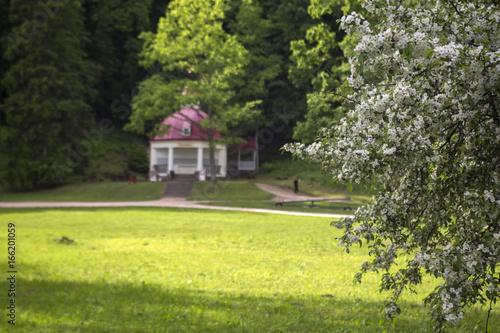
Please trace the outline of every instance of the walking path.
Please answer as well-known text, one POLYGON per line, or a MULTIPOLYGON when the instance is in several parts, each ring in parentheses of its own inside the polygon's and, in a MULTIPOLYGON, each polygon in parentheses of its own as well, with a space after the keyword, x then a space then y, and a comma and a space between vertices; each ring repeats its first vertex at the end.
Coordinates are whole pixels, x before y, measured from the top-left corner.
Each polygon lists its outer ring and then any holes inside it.
POLYGON ((273 185, 258 183, 254 183, 256 186, 263 190, 275 195, 276 196, 272 199, 275 200, 283 200, 306 199, 314 199, 314 197, 301 194, 300 193, 297 195, 293 194, 291 189, 287 189, 282 187, 273 185))
MULTIPOLYGON (((186 198, 164 197, 160 199, 152 201, 133 201, 111 202, 0 202, 0 208, 47 208, 70 207, 170 207, 190 209, 203 209, 233 211, 242 211, 268 213, 301 216, 312 216, 336 218, 348 217, 353 215, 313 213, 276 210, 232 207, 212 206, 202 205, 200 201, 188 201, 186 198)), ((313 197, 301 196, 297 196, 278 186, 262 184, 255 184, 264 190, 276 195, 279 199, 300 198, 308 199, 313 197)))

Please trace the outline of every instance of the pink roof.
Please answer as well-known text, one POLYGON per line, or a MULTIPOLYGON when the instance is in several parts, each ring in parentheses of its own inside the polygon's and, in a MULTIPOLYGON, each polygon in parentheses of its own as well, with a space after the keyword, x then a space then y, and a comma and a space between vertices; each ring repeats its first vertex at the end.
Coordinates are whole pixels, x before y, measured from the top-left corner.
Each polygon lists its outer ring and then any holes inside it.
MULTIPOLYGON (((161 123, 170 127, 167 133, 162 135, 156 135, 151 141, 181 140, 191 141, 194 140, 201 140, 206 141, 208 137, 205 131, 197 126, 195 125, 201 123, 203 119, 207 117, 206 113, 200 110, 196 110, 191 108, 184 108, 176 112, 161 123), (187 136, 182 133, 183 127, 191 127, 191 134, 187 136)), ((219 131, 215 131, 214 138, 220 138, 221 136, 219 131)))
POLYGON ((238 145, 237 144, 237 149, 242 150, 255 150, 256 148, 256 141, 254 138, 250 138, 250 137, 246 139, 243 140, 246 140, 238 145))

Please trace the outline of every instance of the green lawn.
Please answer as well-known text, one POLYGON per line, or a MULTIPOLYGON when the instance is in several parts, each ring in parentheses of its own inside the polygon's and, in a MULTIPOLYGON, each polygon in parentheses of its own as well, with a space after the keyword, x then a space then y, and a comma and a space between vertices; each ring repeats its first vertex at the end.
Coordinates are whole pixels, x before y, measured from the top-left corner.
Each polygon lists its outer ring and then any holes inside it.
POLYGON ((327 202, 314 202, 315 207, 311 208, 307 206, 311 203, 310 202, 290 203, 286 203, 279 207, 275 207, 275 201, 224 201, 222 202, 215 202, 205 203, 203 204, 213 206, 236 207, 266 209, 285 211, 291 211, 313 213, 345 214, 353 214, 354 212, 360 205, 351 203, 327 202), (352 210, 343 210, 348 207, 352 210))
MULTIPOLYGON (((363 203, 371 200, 372 195, 359 191, 352 191, 337 189, 320 185, 319 183, 313 181, 301 180, 299 184, 299 191, 304 194, 317 197, 329 197, 350 196, 354 202, 363 203)), ((293 177, 282 177, 260 176, 253 181, 255 182, 278 186, 289 189, 292 194, 294 189, 293 177)))
MULTIPOLYGON (((341 250, 334 239, 342 232, 330 226, 331 219, 251 213, 155 208, 89 208, 85 209, 0 209, 0 219, 7 230, 7 223, 15 223, 17 245, 16 332, 311 332, 426 332, 430 330, 425 309, 421 305, 423 296, 436 282, 428 281, 419 289, 420 295, 407 295, 402 305, 403 313, 394 323, 383 318, 383 303, 386 295, 377 293, 380 275, 372 274, 361 284, 354 284, 353 276, 363 260, 368 260, 366 248, 355 248, 349 255, 341 250), (63 236, 73 239, 74 243, 64 244, 53 241, 63 236)), ((461 325, 450 332, 483 332, 487 309, 475 308, 469 311, 461 325)), ((497 306, 490 321, 490 332, 498 332, 500 328, 500 312, 497 306)), ((8 324, 5 317, 0 323, 0 331, 5 331, 8 324)), ((8 304, 7 293, 1 292, 2 305, 8 304)), ((2 278, 1 288, 7 291, 7 280, 2 278)))
POLYGON ((261 163, 260 172, 267 178, 274 180, 277 178, 288 178, 285 183, 288 187, 293 188, 293 177, 295 176, 302 180, 302 184, 305 192, 315 195, 313 192, 331 192, 332 190, 336 192, 348 192, 349 187, 353 189, 355 193, 374 193, 365 186, 354 183, 343 183, 339 182, 333 183, 332 174, 324 173, 320 164, 308 162, 298 159, 293 159, 288 152, 283 155, 279 156, 274 156, 266 162, 261 163), (308 188, 309 184, 315 185, 308 188))
POLYGON ((126 182, 103 182, 101 183, 80 183, 64 185, 48 189, 29 191, 15 192, 4 190, 0 190, 0 201, 22 202, 33 201, 61 201, 68 202, 73 201, 94 202, 117 201, 134 201, 155 200, 161 198, 166 188, 166 183, 156 182, 158 183, 140 182, 133 184, 129 184, 126 182))
POLYGON ((218 181, 213 188, 209 181, 203 182, 195 182, 188 200, 205 200, 209 201, 214 200, 220 201, 221 200, 225 201, 244 200, 268 200, 275 196, 262 190, 247 180, 233 180, 231 181, 218 181))

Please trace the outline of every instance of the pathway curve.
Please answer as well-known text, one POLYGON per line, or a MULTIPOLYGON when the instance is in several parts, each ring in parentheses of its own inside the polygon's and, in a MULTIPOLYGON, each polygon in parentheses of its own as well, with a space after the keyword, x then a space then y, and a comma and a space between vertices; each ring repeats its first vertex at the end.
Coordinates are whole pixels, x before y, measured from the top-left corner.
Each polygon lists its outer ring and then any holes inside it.
POLYGON ((293 190, 279 186, 260 183, 254 183, 256 186, 263 190, 275 195, 276 196, 272 199, 275 200, 282 200, 305 199, 312 199, 315 197, 301 194, 300 193, 297 195, 293 193, 293 190))
MULTIPOLYGON (((353 216, 352 215, 334 214, 316 213, 298 212, 277 210, 233 207, 211 206, 201 204, 209 201, 189 201, 185 198, 165 197, 158 200, 150 201, 131 201, 109 202, 0 202, 0 208, 47 208, 70 207, 170 207, 190 209, 203 209, 233 211, 241 211, 256 212, 278 214, 302 216, 311 216, 337 218, 353 216)), ((291 191, 278 186, 256 183, 258 187, 275 195, 277 200, 296 199, 310 199, 314 197, 299 195, 294 195, 291 191)))
POLYGON ((310 216, 336 218, 348 217, 353 215, 331 214, 299 212, 277 210, 231 207, 213 206, 203 205, 195 201, 188 201, 183 198, 169 198, 152 201, 117 202, 0 202, 0 208, 50 208, 73 207, 170 207, 190 209, 205 209, 214 210, 237 211, 242 211, 268 213, 301 216, 310 216))

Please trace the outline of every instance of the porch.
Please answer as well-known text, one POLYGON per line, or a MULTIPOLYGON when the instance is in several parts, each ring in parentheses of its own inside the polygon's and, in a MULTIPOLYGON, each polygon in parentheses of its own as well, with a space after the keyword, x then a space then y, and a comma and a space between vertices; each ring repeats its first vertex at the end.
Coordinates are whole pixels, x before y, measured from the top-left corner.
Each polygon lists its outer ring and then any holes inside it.
MULTIPOLYGON (((208 142, 201 141, 188 143, 184 142, 162 141, 164 142, 152 142, 150 155, 150 168, 155 170, 159 177, 166 177, 170 175, 171 171, 179 175, 192 175, 202 170, 206 170, 207 175, 211 175, 209 155, 209 151, 208 142)), ((216 166, 214 172, 217 177, 226 177, 226 150, 225 145, 218 145, 215 149, 215 162, 216 166)))

